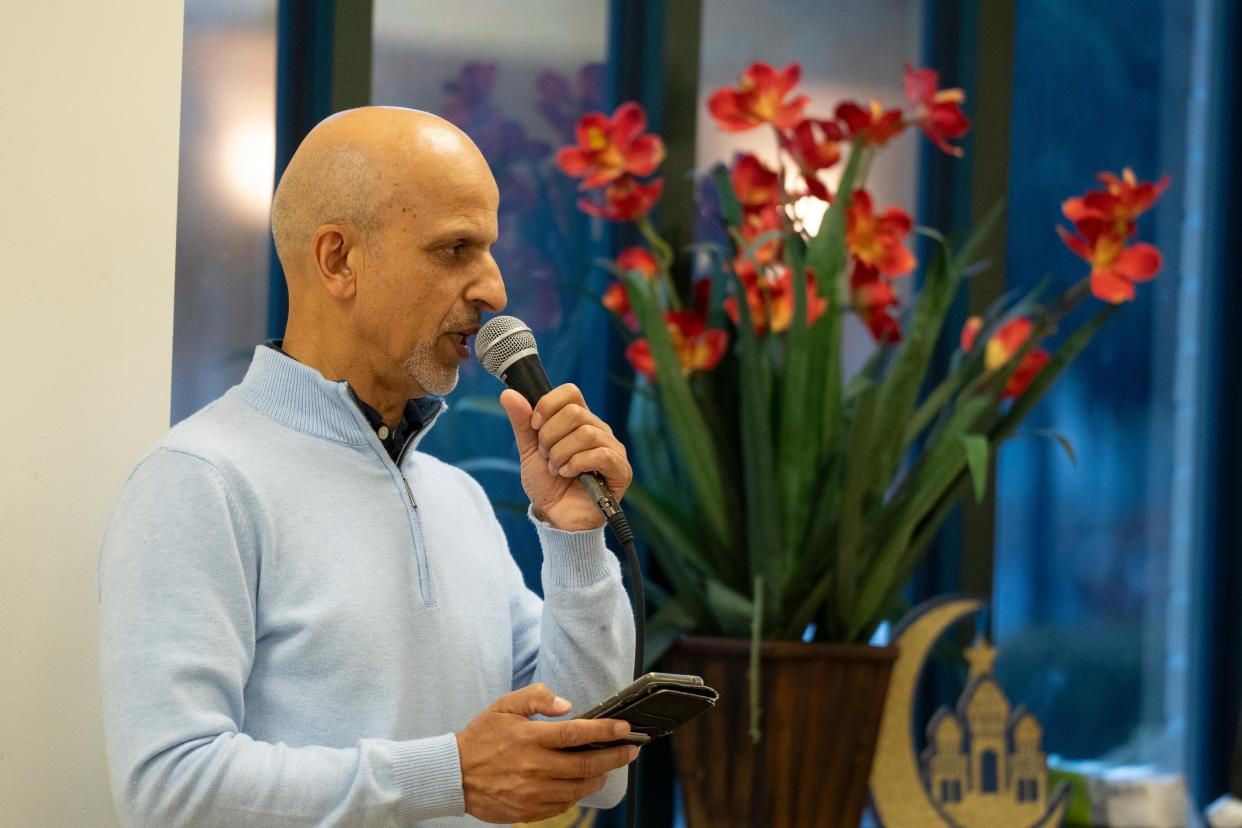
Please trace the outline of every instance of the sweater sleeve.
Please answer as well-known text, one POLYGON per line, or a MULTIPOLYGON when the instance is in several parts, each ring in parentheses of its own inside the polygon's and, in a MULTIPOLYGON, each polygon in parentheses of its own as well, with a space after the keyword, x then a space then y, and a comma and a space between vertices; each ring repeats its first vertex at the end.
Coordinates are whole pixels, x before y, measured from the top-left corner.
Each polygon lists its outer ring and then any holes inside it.
POLYGON ((241 514, 225 480, 213 465, 196 456, 161 447, 136 468, 123 489, 100 548, 97 575, 100 622, 100 665, 109 776, 117 811, 124 825, 213 826, 408 825, 414 821, 464 813, 457 745, 453 734, 408 741, 364 738, 350 748, 259 742, 241 731, 245 716, 243 690, 255 656, 256 598, 260 568, 253 530, 241 514))
MULTIPOLYGON (((570 533, 553 528, 528 513, 536 528, 543 554, 542 572, 543 601, 526 588, 516 564, 511 565, 515 585, 512 606, 514 632, 514 688, 540 680, 574 705, 567 718, 586 710, 631 682, 635 634, 632 612, 616 557, 604 546, 604 528, 570 533)), ((593 807, 612 807, 626 795, 626 768, 621 768, 611 772, 604 788, 581 803, 593 807)))

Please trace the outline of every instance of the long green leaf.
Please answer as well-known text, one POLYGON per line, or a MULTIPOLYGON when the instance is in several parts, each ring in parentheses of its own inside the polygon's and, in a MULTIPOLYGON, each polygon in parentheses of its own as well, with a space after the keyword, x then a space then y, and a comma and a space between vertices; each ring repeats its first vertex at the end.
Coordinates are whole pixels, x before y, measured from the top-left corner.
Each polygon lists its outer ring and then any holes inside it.
POLYGON ((770 584, 785 583, 781 566, 781 506, 779 493, 771 484, 778 478, 772 441, 774 432, 771 421, 772 363, 755 332, 743 283, 735 274, 734 282, 739 318, 737 329, 741 410, 740 436, 743 461, 742 473, 746 507, 746 545, 750 576, 764 575, 770 584))
POLYGON ((661 309, 642 276, 629 275, 626 282, 628 296, 650 348, 656 369, 659 395, 677 448, 682 454, 695 494, 696 504, 712 533, 712 542, 722 549, 731 531, 727 502, 717 455, 705 421, 682 370, 668 333, 661 309))
POLYGON ((644 661, 645 669, 651 669, 665 652, 682 636, 700 626, 700 621, 675 598, 670 598, 663 603, 647 622, 646 627, 644 661))
POLYGON ((811 465, 806 477, 813 479, 831 459, 826 456, 828 448, 837 443, 832 438, 839 428, 842 415, 842 319, 849 300, 846 282, 847 251, 846 240, 847 217, 857 177, 868 150, 856 139, 838 186, 835 200, 808 246, 806 262, 816 274, 819 294, 829 301, 828 311, 810 328, 804 409, 810 413, 819 412, 819 424, 807 429, 804 437, 811 465))
POLYGON ((958 436, 964 451, 968 469, 973 483, 976 502, 982 502, 986 493, 987 487, 989 452, 989 444, 986 436, 977 434, 965 434, 958 436))
POLYGON ((791 269, 794 294, 793 318, 786 336, 785 361, 781 383, 780 434, 778 443, 779 471, 785 520, 783 534, 786 573, 793 570, 810 503, 810 490, 817 464, 815 447, 807 445, 807 422, 816 413, 808 409, 807 378, 810 362, 809 328, 807 324, 808 288, 801 240, 791 232, 786 236, 786 258, 791 269))
POLYGON ((722 629, 727 635, 742 638, 748 637, 754 613, 754 604, 750 599, 713 579, 708 579, 707 584, 707 596, 709 609, 714 614, 722 629))
POLYGON ((852 421, 845 470, 840 521, 836 547, 837 556, 836 571, 836 605, 832 610, 834 617, 851 618, 857 585, 856 556, 860 544, 868 489, 868 476, 874 472, 873 444, 877 390, 874 384, 868 384, 861 393, 852 421))

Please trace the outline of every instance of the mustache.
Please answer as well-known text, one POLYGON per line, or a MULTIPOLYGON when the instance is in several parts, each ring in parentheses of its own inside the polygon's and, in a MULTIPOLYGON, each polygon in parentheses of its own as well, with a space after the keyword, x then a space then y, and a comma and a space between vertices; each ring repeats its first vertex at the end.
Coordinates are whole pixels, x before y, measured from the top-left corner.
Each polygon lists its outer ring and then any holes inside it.
POLYGON ((476 312, 469 315, 450 320, 444 327, 446 331, 457 331, 465 329, 478 329, 481 325, 481 312, 476 312))

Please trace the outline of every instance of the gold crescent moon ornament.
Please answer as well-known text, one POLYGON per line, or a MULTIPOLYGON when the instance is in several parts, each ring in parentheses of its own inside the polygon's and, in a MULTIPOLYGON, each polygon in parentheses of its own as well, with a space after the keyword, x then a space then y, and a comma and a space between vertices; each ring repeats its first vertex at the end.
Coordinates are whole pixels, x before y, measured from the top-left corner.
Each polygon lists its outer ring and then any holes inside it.
POLYGON ((929 744, 920 757, 913 722, 914 699, 926 660, 935 643, 951 625, 983 608, 982 600, 944 596, 924 603, 907 614, 894 630, 892 644, 900 650, 892 672, 870 779, 871 805, 879 824, 888 828, 1048 828, 1062 825, 1070 790, 1062 784, 1048 795, 1046 757, 1041 751, 1042 727, 1023 707, 1013 709, 991 670, 997 651, 980 637, 966 652, 971 674, 955 709, 941 708, 928 724, 929 744))

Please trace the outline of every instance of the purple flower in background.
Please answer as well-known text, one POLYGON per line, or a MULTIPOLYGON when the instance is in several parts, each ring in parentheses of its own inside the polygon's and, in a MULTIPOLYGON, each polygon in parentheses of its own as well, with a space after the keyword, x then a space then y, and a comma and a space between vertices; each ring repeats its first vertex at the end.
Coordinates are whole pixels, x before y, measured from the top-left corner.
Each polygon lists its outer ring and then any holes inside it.
POLYGON ((610 109, 607 105, 607 70, 604 63, 591 63, 583 66, 578 72, 576 91, 566 76, 551 70, 541 73, 536 81, 537 107, 564 143, 573 143, 576 125, 585 113, 610 109))

